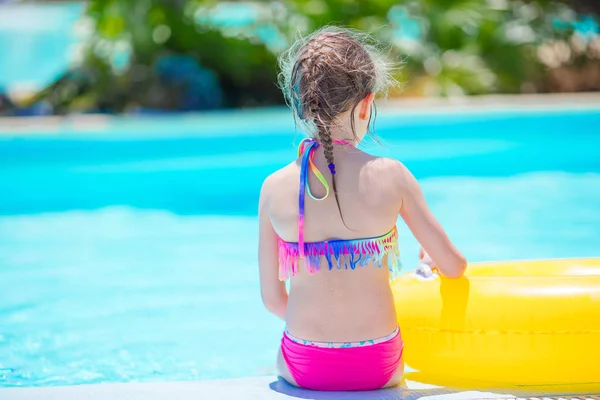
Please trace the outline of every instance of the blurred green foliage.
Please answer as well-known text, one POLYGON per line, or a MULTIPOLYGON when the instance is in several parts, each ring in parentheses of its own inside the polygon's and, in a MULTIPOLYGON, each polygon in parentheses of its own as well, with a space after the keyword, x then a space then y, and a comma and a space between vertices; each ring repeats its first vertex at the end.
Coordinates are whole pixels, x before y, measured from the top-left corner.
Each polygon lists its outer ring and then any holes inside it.
MULTIPOLYGON (((540 58, 539 49, 553 43, 566 43, 571 49, 573 36, 580 36, 583 48, 578 54, 579 59, 596 63, 600 57, 597 19, 591 19, 588 31, 576 33, 581 19, 566 3, 553 0, 512 1, 506 0, 304 0, 250 3, 191 0, 90 0, 85 17, 77 26, 83 37, 78 66, 36 97, 47 99, 58 113, 80 110, 120 112, 138 109, 193 110, 221 107, 239 107, 282 103, 283 99, 276 85, 276 58, 297 32, 306 33, 328 23, 369 31, 390 45, 390 55, 403 61, 398 78, 405 83, 403 94, 437 96, 546 91, 553 89, 545 77, 549 67, 550 51, 561 52, 553 47, 540 58)), ((576 57, 572 51, 568 60, 558 53, 564 65, 576 57)))

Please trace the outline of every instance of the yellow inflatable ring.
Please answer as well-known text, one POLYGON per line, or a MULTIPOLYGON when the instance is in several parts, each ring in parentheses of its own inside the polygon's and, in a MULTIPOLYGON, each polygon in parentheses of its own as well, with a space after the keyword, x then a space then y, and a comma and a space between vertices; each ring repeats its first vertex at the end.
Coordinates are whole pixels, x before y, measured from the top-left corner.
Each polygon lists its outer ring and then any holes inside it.
POLYGON ((459 279, 446 279, 436 275, 432 278, 424 279, 411 272, 398 277, 392 283, 398 320, 405 343, 404 357, 407 365, 425 374, 461 380, 492 382, 508 386, 523 385, 539 386, 552 385, 576 385, 600 388, 600 258, 592 259, 567 259, 479 263, 469 265, 465 276, 459 279))

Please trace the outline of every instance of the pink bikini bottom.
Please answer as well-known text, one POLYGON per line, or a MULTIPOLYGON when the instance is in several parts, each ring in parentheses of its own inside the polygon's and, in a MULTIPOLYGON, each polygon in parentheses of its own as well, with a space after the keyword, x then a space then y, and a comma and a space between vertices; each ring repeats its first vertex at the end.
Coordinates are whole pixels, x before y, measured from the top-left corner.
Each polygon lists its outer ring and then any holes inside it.
POLYGON ((392 335, 388 335, 384 341, 372 340, 338 346, 333 343, 317 343, 299 340, 284 332, 281 344, 281 349, 283 357, 293 378, 300 387, 308 389, 326 391, 350 391, 373 390, 381 388, 388 383, 402 362, 403 343, 399 329, 392 335))

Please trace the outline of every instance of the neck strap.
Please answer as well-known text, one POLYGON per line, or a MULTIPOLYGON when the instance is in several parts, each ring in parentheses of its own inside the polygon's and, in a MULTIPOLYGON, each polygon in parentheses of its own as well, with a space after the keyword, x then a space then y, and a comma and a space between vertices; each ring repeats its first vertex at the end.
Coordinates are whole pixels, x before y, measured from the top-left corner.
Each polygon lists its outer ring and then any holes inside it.
MULTIPOLYGON (((298 248, 300 257, 305 257, 304 240, 304 226, 305 204, 305 194, 307 191, 311 198, 317 201, 321 201, 327 198, 330 192, 330 188, 326 179, 313 162, 315 151, 320 145, 314 138, 307 138, 300 143, 297 156, 301 157, 300 181, 299 196, 299 209, 298 232, 298 248), (323 197, 319 198, 313 195, 310 188, 308 180, 308 169, 309 167, 320 182, 325 187, 326 192, 323 197)), ((343 140, 333 140, 333 143, 353 146, 353 143, 343 140)), ((331 163, 329 166, 331 172, 335 174, 335 166, 331 163)))

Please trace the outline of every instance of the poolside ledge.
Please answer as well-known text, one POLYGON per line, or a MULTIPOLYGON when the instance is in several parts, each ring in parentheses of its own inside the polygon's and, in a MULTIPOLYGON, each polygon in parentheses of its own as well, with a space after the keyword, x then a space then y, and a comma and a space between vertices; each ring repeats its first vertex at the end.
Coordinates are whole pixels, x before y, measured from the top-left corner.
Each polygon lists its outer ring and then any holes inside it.
MULTIPOLYGON (((195 400, 209 399, 230 400, 250 399, 255 400, 273 400, 296 399, 329 400, 445 400, 502 399, 510 399, 532 397, 533 393, 515 395, 499 392, 453 391, 437 386, 408 381, 401 387, 370 392, 318 392, 298 389, 273 376, 248 378, 156 383, 130 383, 86 385, 55 387, 12 388, 0 389, 0 400, 29 400, 33 399, 56 400, 160 400, 164 399, 195 400)), ((577 396, 583 400, 593 396, 577 396)))

